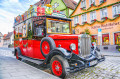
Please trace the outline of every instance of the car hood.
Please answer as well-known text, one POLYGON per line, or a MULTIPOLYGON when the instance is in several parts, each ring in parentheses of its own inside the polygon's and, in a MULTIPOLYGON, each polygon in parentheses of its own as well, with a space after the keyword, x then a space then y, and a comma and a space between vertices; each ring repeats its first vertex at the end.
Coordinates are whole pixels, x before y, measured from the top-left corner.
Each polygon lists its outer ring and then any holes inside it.
POLYGON ((53 34, 55 35, 50 35, 47 37, 51 37, 53 39, 67 39, 65 40, 70 39, 78 39, 78 36, 80 35, 75 35, 71 34, 67 35, 57 34, 53 34))

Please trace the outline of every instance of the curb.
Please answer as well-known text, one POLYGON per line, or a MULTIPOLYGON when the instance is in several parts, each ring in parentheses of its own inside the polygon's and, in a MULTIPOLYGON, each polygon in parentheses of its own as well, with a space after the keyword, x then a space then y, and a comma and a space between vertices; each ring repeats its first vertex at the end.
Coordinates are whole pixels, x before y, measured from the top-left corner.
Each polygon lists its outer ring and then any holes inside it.
POLYGON ((120 57, 120 56, 112 55, 103 55, 106 56, 116 57, 120 57))

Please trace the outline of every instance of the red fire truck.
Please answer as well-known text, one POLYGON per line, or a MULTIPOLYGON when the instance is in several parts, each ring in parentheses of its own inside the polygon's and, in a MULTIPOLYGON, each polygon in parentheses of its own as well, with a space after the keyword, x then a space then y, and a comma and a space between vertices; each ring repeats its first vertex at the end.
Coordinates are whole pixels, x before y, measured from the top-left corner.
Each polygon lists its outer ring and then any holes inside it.
POLYGON ((84 34, 78 35, 72 34, 71 19, 59 17, 60 16, 44 15, 42 16, 34 16, 29 18, 14 25, 14 46, 15 50, 14 51, 14 55, 17 57, 15 58, 19 60, 23 59, 45 66, 49 64, 50 64, 50 68, 52 73, 57 76, 63 78, 69 73, 72 72, 80 71, 81 70, 90 67, 95 66, 100 62, 105 60, 105 57, 99 53, 100 52, 96 50, 96 46, 95 48, 93 45, 91 49, 91 39, 89 35, 84 34))

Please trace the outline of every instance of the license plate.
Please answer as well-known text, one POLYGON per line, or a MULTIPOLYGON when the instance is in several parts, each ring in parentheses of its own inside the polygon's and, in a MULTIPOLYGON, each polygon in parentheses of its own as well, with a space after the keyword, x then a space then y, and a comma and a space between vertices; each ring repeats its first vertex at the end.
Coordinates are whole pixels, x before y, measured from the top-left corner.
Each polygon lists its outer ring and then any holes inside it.
POLYGON ((97 60, 96 60, 89 62, 89 66, 91 66, 97 64, 97 60))

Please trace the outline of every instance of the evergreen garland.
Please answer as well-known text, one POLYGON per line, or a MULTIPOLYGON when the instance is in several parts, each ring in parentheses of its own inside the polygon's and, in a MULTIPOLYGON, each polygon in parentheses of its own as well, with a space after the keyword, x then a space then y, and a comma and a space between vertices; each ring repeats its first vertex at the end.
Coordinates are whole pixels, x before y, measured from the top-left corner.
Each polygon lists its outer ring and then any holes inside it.
MULTIPOLYGON (((70 18, 84 14, 94 11, 108 7, 113 5, 118 4, 120 3, 120 1, 118 2, 104 6, 99 8, 88 11, 82 13, 72 16, 70 16, 70 18)), ((71 13, 71 15, 72 15, 72 14, 71 13)))
POLYGON ((112 21, 116 19, 120 16, 120 13, 118 16, 112 19, 111 19, 107 17, 105 17, 105 20, 101 21, 99 21, 95 19, 94 22, 91 23, 85 22, 83 25, 77 24, 75 27, 79 25, 80 26, 84 26, 86 24, 91 25, 95 23, 96 22, 101 23, 105 22, 108 18, 108 20, 112 21))
POLYGON ((104 0, 101 4, 97 5, 94 4, 92 5, 87 9, 83 9, 81 10, 87 11, 88 10, 94 6, 94 7, 98 7, 105 3, 105 2, 104 0))

